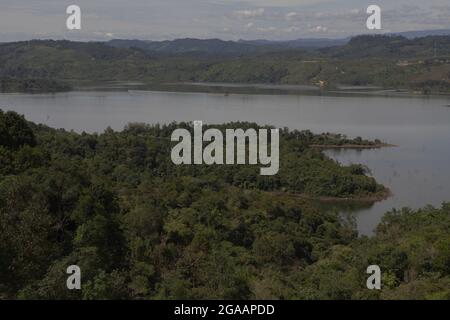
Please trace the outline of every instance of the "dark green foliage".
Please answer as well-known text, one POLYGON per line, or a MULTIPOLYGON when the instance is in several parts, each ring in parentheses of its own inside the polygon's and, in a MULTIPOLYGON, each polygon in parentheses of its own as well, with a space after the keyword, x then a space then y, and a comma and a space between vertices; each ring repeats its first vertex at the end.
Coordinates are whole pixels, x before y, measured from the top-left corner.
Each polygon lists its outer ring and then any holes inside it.
MULTIPOLYGON (((342 167, 309 145, 318 138, 308 132, 281 130, 281 170, 278 177, 262 179, 257 168, 242 166, 174 166, 169 159, 171 144, 168 138, 175 127, 191 128, 190 124, 151 126, 135 124, 118 133, 108 129, 102 134, 77 134, 28 123, 14 113, 2 113, 1 124, 9 119, 24 123, 12 126, 20 138, 14 149, 1 147, 0 202, 0 297, 16 299, 347 299, 374 298, 448 298, 450 255, 448 249, 449 205, 440 210, 429 208, 417 212, 405 211, 387 214, 374 239, 358 238, 352 224, 336 214, 318 211, 310 201, 291 196, 293 192, 341 197, 369 195, 381 188, 357 166, 342 167), (385 288, 380 294, 365 290, 365 269, 371 262, 383 267, 385 288), (81 267, 82 273, 82 291, 66 290, 66 267, 75 264, 81 267), (25 128, 32 129, 34 140, 24 139, 25 128)), ((219 127, 257 127, 253 124, 237 123, 219 127)))
POLYGON ((51 93, 67 91, 71 90, 70 85, 60 82, 52 80, 44 79, 20 79, 4 78, 0 80, 0 92, 14 92, 37 93, 51 93))
POLYGON ((332 89, 340 85, 363 86, 369 85, 397 89, 407 89, 425 93, 448 92, 450 80, 450 36, 432 36, 414 39, 409 39, 399 36, 360 36, 343 45, 320 49, 301 50, 287 47, 266 46, 210 40, 183 39, 171 42, 155 42, 117 41, 110 43, 86 43, 63 41, 34 41, 0 44, 0 78, 3 91, 29 91, 33 92, 46 91, 54 92, 68 89, 67 82, 77 85, 108 81, 140 81, 154 84, 188 82, 211 82, 320 85, 322 89, 332 89))
POLYGON ((14 112, 8 112, 4 113, 1 109, 0 112, 0 147, 4 147, 11 150, 15 150, 25 145, 31 146, 35 146, 35 136, 24 117, 19 115, 14 112))

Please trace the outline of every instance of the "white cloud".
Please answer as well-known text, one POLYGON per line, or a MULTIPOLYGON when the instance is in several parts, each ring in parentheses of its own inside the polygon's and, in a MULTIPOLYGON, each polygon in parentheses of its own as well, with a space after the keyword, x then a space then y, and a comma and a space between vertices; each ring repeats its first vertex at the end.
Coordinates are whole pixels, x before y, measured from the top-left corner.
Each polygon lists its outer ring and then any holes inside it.
POLYGON ((323 33, 328 31, 328 28, 324 26, 319 25, 319 26, 314 27, 311 29, 309 30, 312 32, 323 33))
MULTIPOLYGON (((43 37, 96 40, 111 39, 109 33, 118 38, 135 38, 155 40, 161 40, 188 37, 207 38, 219 37, 226 39, 254 38, 281 39, 321 36, 345 37, 351 35, 366 33, 366 10, 367 3, 361 0, 342 0, 338 1, 326 0, 150 0, 78 0, 74 1, 82 8, 83 29, 79 32, 68 32, 65 25, 66 13, 66 4, 73 3, 68 0, 42 0, 38 1, 20 0, 0 0, 0 41, 20 40, 43 37), (268 30, 266 34, 257 28, 268 30)), ((383 28, 395 31, 450 28, 450 0, 376 0, 383 9, 383 28)))
POLYGON ((260 27, 256 29, 260 32, 268 32, 268 33, 272 32, 277 31, 277 28, 272 26, 268 27, 260 27))
POLYGON ((234 14, 238 17, 246 19, 260 17, 264 15, 265 11, 265 9, 263 8, 257 8, 259 9, 251 10, 239 10, 234 12, 234 14))
POLYGON ((300 28, 295 26, 293 26, 289 27, 282 30, 287 33, 299 32, 301 30, 300 28))
POLYGON ((296 12, 291 12, 287 13, 285 17, 287 18, 285 19, 289 21, 293 20, 298 17, 298 13, 296 12))
POLYGON ((305 5, 315 5, 329 2, 329 0, 230 0, 228 1, 235 2, 244 2, 255 6, 276 7, 287 7, 305 5))

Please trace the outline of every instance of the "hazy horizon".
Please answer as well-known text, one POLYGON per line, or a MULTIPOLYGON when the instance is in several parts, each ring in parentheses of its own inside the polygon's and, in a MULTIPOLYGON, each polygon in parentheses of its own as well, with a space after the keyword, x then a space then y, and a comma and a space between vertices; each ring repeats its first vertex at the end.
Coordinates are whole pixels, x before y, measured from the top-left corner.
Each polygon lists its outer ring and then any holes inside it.
POLYGON ((382 8, 382 31, 370 31, 366 29, 365 22, 367 18, 366 8, 374 2, 363 0, 343 0, 339 1, 319 0, 158 0, 130 0, 125 3, 118 0, 42 0, 33 2, 22 0, 2 0, 0 15, 0 41, 5 42, 38 39, 64 39, 78 41, 94 41, 116 39, 134 39, 158 41, 185 38, 236 40, 243 39, 287 40, 313 38, 341 39, 359 34, 376 33, 393 33, 406 31, 450 29, 450 4, 448 0, 430 0, 425 4, 418 0, 398 0, 395 4, 387 0, 379 0, 375 3, 382 8), (73 4, 79 5, 82 10, 82 31, 70 31, 66 29, 66 7, 73 4))
POLYGON ((113 38, 109 39, 89 40, 82 40, 63 38, 35 38, 15 40, 0 41, 0 43, 18 42, 33 41, 64 41, 64 40, 76 42, 108 42, 114 40, 144 41, 152 42, 156 42, 171 41, 188 39, 197 40, 204 40, 202 41, 213 40, 228 41, 237 42, 242 41, 246 42, 257 41, 280 42, 285 42, 301 40, 331 40, 329 41, 338 40, 343 40, 351 38, 356 36, 367 35, 388 35, 419 32, 440 32, 438 31, 446 32, 445 36, 450 36, 450 28, 448 29, 440 29, 418 30, 409 30, 401 31, 390 33, 370 33, 368 32, 364 33, 345 36, 335 38, 327 37, 304 37, 288 39, 272 40, 263 38, 247 39, 238 39, 234 40, 226 39, 215 37, 208 38, 192 37, 183 37, 171 39, 160 39, 160 40, 140 38, 113 38))

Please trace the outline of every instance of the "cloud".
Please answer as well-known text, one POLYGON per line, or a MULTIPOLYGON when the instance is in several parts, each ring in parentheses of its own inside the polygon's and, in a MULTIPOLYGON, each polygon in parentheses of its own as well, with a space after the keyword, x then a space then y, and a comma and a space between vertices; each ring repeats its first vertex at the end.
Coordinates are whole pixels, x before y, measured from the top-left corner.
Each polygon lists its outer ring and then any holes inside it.
POLYGON ((306 5, 315 5, 330 2, 329 0, 229 0, 227 1, 236 2, 247 3, 255 6, 274 7, 290 7, 306 5))
MULTIPOLYGON (((110 34, 118 38, 135 38, 153 40, 162 40, 187 37, 206 38, 241 39, 266 38, 270 40, 322 36, 344 37, 368 32, 366 25, 366 8, 369 2, 358 0, 181 0, 97 0, 42 0, 38 1, 20 0, 1 0, 0 19, 0 41, 20 40, 45 37, 74 39, 101 40, 110 38, 110 34), (82 8, 82 28, 81 32, 69 32, 65 26, 66 6, 75 2, 82 8)), ((391 30, 396 31, 450 28, 450 0, 376 0, 382 9, 383 31, 391 30)))
POLYGON ((270 33, 278 30, 277 29, 277 28, 273 26, 268 26, 270 27, 261 27, 257 28, 258 31, 264 33, 270 33))
POLYGON ((265 9, 263 8, 257 8, 259 9, 251 10, 240 10, 234 11, 234 15, 240 18, 245 19, 260 17, 264 15, 265 11, 265 9))
POLYGON ((328 28, 324 26, 318 25, 320 26, 316 26, 310 29, 311 32, 324 33, 328 31, 328 28))
POLYGON ((287 33, 299 32, 301 29, 301 28, 294 26, 289 27, 282 30, 287 33))
POLYGON ((295 19, 298 15, 298 13, 296 12, 290 12, 285 15, 286 20, 290 21, 295 19))

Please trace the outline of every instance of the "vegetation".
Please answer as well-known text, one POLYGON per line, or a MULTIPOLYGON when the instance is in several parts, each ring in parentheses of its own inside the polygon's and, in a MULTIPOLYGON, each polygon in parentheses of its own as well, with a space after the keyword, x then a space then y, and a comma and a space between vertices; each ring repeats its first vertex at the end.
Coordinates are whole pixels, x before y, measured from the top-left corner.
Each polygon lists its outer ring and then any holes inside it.
POLYGON ((314 135, 308 132, 304 132, 308 145, 312 146, 329 148, 332 147, 344 147, 349 148, 353 147, 357 148, 360 147, 375 148, 383 146, 388 146, 388 144, 384 143, 378 139, 372 141, 358 137, 354 139, 350 139, 346 136, 341 134, 326 133, 314 135))
MULTIPOLYGON (((308 201, 289 197, 290 192, 303 192, 311 195, 356 196, 375 192, 382 188, 366 175, 360 166, 342 167, 309 145, 318 138, 308 132, 281 130, 281 170, 278 178, 259 179, 256 168, 244 166, 174 166, 169 159, 171 142, 167 139, 176 125, 192 129, 190 124, 155 126, 132 124, 119 133, 109 129, 102 134, 78 134, 31 123, 13 112, 0 113, 0 298, 27 299, 266 299, 309 299, 416 298, 439 299, 449 298, 450 267, 450 204, 441 209, 427 208, 415 212, 405 209, 387 214, 373 238, 358 238, 352 222, 335 214, 317 211, 308 201), (383 291, 376 292, 365 289, 365 268, 374 262, 383 268, 383 291), (82 268, 82 291, 66 290, 66 267, 74 263, 82 268)), ((240 123, 226 125, 251 127, 255 124, 240 123)))
POLYGON ((341 85, 362 86, 375 86, 394 89, 405 89, 422 93, 449 92, 450 84, 450 36, 430 36, 411 40, 400 36, 358 36, 343 45, 325 48, 307 49, 293 48, 271 44, 266 46, 247 43, 236 43, 217 40, 205 40, 187 39, 170 42, 116 41, 108 43, 84 43, 64 41, 34 41, 0 44, 0 78, 25 79, 48 79, 58 81, 68 81, 76 85, 86 82, 119 80, 126 81, 136 80, 151 83, 206 82, 253 83, 278 84, 304 84, 320 86, 325 89, 332 89, 341 85))
POLYGON ((52 80, 44 79, 19 79, 5 78, 0 80, 0 92, 13 92, 36 93, 42 93, 70 91, 72 86, 52 80))

